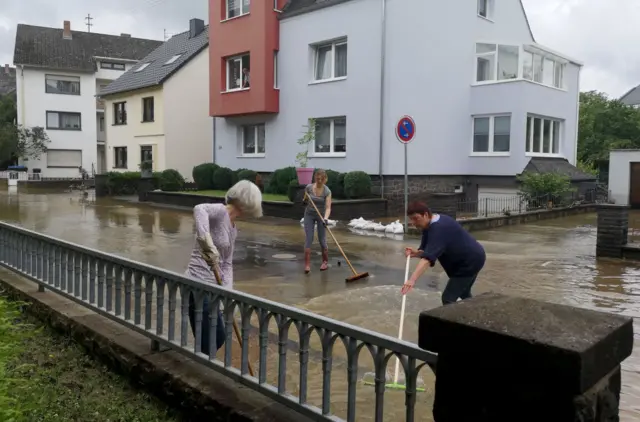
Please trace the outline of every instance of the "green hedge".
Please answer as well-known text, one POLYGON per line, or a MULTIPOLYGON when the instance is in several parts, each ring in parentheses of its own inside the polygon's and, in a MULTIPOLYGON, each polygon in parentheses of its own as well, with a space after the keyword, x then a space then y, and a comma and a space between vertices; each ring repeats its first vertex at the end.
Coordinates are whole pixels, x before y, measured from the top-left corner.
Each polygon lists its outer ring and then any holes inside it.
POLYGON ((371 177, 365 172, 359 171, 348 172, 344 177, 344 190, 346 198, 355 199, 365 198, 371 195, 372 185, 371 177))
POLYGON ((184 190, 185 182, 184 178, 177 170, 173 169, 168 169, 163 171, 160 175, 159 186, 162 191, 180 191, 184 190))
POLYGON ((266 193, 274 194, 287 195, 289 186, 291 181, 297 181, 297 175, 295 167, 287 167, 278 169, 273 172, 265 189, 266 193))
POLYGON ((246 169, 240 169, 237 174, 238 174, 238 180, 248 180, 256 184, 258 173, 254 171, 246 169))
POLYGON ((232 170, 226 167, 220 167, 214 172, 213 179, 213 189, 218 190, 228 190, 235 182, 236 176, 232 170))
POLYGON ((216 164, 212 163, 204 163, 194 167, 192 173, 192 177, 196 185, 199 190, 210 190, 214 189, 214 172, 221 167, 216 164))
MULTIPOLYGON (((108 172, 106 184, 109 194, 110 195, 132 195, 137 193, 138 183, 141 177, 141 172, 108 172)), ((154 172, 152 178, 154 188, 157 189, 159 185, 160 173, 154 172)))

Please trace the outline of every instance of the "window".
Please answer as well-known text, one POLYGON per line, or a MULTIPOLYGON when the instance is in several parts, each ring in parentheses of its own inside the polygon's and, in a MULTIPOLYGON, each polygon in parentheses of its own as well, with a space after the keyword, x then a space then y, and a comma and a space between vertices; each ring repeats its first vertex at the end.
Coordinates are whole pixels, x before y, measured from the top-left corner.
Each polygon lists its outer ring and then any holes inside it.
POLYGON ((127 164, 127 147, 115 147, 113 148, 114 152, 114 168, 122 169, 126 169, 128 167, 127 164))
POLYGON ((179 55, 175 55, 165 62, 164 65, 167 65, 172 64, 181 57, 182 54, 177 54, 179 55))
POLYGON ((523 54, 523 78, 549 86, 560 88, 564 88, 564 70, 565 64, 551 56, 547 57, 542 54, 535 53, 525 50, 523 54))
POLYGON ((99 120, 99 130, 100 132, 104 132, 105 130, 104 123, 105 125, 105 119, 104 117, 100 117, 99 120))
POLYGON ((145 63, 143 64, 138 68, 133 72, 140 72, 144 70, 150 63, 145 63))
POLYGON ((558 120, 554 119, 532 116, 528 116, 526 131, 526 152, 532 154, 544 154, 555 155, 559 154, 561 127, 562 122, 558 120))
POLYGON ((484 117, 475 117, 473 120, 473 153, 486 153, 506 155, 510 152, 510 116, 488 116, 484 117))
POLYGON ((314 80, 318 81, 329 80, 339 78, 345 78, 347 75, 347 44, 346 40, 334 42, 330 44, 315 45, 314 80))
POLYGON ((140 161, 141 163, 146 162, 152 162, 153 164, 153 147, 150 145, 143 145, 141 146, 140 147, 140 161))
POLYGON ((518 77, 519 55, 519 46, 498 45, 494 44, 476 43, 476 81, 479 82, 516 79, 518 77))
POLYGON ((120 70, 124 71, 125 69, 125 64, 120 63, 106 62, 100 62, 100 67, 103 69, 107 69, 120 70))
POLYGON ((226 18, 228 19, 244 15, 249 13, 250 5, 250 0, 225 0, 226 4, 226 18))
POLYGON ((45 128, 55 130, 72 130, 81 131, 81 113, 67 112, 47 111, 46 114, 47 126, 45 128))
POLYGON ((255 155, 260 155, 265 154, 265 124, 258 124, 256 125, 248 125, 242 127, 242 155, 246 156, 255 155))
POLYGON ((227 59, 227 91, 247 89, 250 87, 250 79, 249 75, 250 71, 250 57, 247 53, 247 55, 232 57, 227 59))
POLYGON ((278 81, 278 51, 275 51, 274 54, 274 88, 278 89, 279 88, 278 81))
POLYGON ((490 16, 490 12, 491 0, 477 0, 477 8, 478 6, 477 14, 480 16, 488 19, 490 16))
POLYGON ((45 93, 55 94, 80 95, 80 77, 70 76, 49 75, 45 75, 45 93))
POLYGON ((127 124, 126 102, 118 102, 113 104, 113 117, 114 125, 123 125, 127 124))
POLYGON ((346 117, 337 117, 335 118, 330 118, 316 119, 315 130, 315 141, 314 150, 315 154, 346 154, 346 117))
POLYGON ((142 122, 153 122, 154 120, 154 97, 147 97, 142 99, 142 106, 143 108, 142 113, 143 117, 142 118, 142 122))
POLYGON ((48 168, 78 168, 82 167, 82 150, 60 150, 48 149, 46 153, 47 165, 48 168))

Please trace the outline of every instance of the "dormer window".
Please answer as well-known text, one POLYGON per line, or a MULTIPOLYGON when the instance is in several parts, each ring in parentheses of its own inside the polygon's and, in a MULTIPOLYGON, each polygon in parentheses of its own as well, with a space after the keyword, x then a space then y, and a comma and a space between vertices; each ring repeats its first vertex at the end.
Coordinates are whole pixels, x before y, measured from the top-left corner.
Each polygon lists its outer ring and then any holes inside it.
POLYGON ((150 63, 144 63, 144 64, 139 67, 139 68, 134 71, 136 72, 140 72, 144 70, 150 63))
POLYGON ((175 55, 165 62, 164 65, 167 65, 172 64, 178 60, 181 56, 183 54, 177 54, 179 55, 175 55))

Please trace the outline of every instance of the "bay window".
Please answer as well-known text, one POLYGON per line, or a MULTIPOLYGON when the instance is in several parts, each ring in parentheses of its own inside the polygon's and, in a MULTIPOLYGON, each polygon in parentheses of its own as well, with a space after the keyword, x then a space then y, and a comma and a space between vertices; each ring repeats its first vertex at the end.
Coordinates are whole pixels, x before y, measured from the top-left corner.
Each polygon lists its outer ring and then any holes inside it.
POLYGON ((526 135, 526 152, 533 155, 557 155, 560 153, 561 131, 562 121, 555 119, 548 118, 529 115, 527 118, 526 135))
POLYGON ((518 77, 519 51, 519 46, 478 43, 476 46, 476 82, 480 82, 515 79, 518 77))

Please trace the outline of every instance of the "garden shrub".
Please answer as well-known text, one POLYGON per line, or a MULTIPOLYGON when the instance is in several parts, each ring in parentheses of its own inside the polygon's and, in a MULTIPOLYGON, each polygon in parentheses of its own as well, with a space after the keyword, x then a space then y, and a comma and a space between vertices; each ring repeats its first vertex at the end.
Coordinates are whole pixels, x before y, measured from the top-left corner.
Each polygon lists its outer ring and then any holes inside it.
POLYGON ((555 172, 543 173, 525 172, 517 177, 521 184, 518 192, 522 198, 528 201, 548 200, 557 202, 561 201, 563 197, 575 190, 571 185, 570 177, 555 172))
POLYGON ((159 186, 162 191, 180 191, 184 190, 185 182, 184 178, 177 170, 173 169, 167 169, 161 173, 159 182, 159 186))
POLYGON ((348 172, 344 177, 344 190, 346 198, 358 199, 367 197, 371 195, 372 183, 370 176, 365 172, 359 171, 348 172))
POLYGON ((256 171, 246 169, 242 169, 242 170, 238 172, 238 180, 248 180, 254 183, 256 183, 257 175, 258 175, 256 171))
POLYGON ((220 168, 217 164, 211 163, 204 163, 194 167, 192 173, 192 177, 196 185, 199 190, 209 190, 214 189, 213 185, 214 175, 215 171, 220 168))
POLYGON ((295 167, 291 166, 275 170, 271 176, 268 183, 266 191, 267 193, 274 194, 287 195, 289 185, 292 180, 297 182, 297 175, 295 167))
MULTIPOLYGON (((329 169, 325 169, 327 176, 327 180, 326 184, 332 192, 332 198, 344 198, 344 186, 343 184, 344 176, 340 177, 341 173, 329 169)), ((315 181, 315 174, 318 169, 314 170, 313 181, 315 181)))
POLYGON ((218 190, 222 190, 227 191, 234 183, 234 172, 230 169, 226 167, 220 167, 214 172, 213 179, 213 189, 218 190))
MULTIPOLYGON (((137 193, 138 183, 141 177, 141 172, 108 172, 107 175, 106 185, 109 195, 132 195, 137 193)), ((152 179, 154 189, 158 189, 160 174, 154 171, 152 179)))

